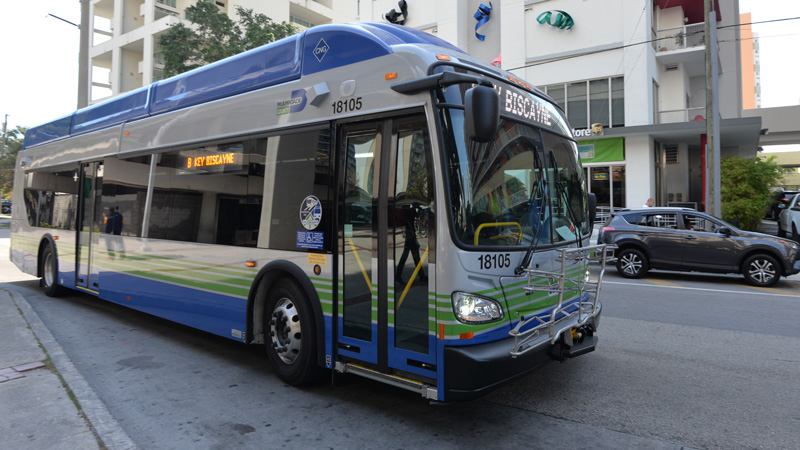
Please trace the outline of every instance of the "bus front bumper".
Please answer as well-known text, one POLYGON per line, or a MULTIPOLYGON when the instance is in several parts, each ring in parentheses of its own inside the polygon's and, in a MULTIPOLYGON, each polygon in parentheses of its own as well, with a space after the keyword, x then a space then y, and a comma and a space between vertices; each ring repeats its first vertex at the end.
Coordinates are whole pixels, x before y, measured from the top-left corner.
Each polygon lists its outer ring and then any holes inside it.
POLYGON ((563 339, 558 339, 553 345, 545 335, 542 342, 536 344, 532 350, 513 356, 510 351, 515 345, 514 337, 472 346, 445 347, 444 351, 445 383, 444 402, 463 401, 476 399, 503 385, 511 382, 543 366, 554 359, 561 361, 595 351, 598 339, 595 335, 600 316, 600 304, 589 320, 580 325, 576 319, 565 319, 557 323, 558 329, 562 330, 561 335, 579 327, 584 331, 592 331, 578 342, 573 342, 571 346, 566 344, 563 339))

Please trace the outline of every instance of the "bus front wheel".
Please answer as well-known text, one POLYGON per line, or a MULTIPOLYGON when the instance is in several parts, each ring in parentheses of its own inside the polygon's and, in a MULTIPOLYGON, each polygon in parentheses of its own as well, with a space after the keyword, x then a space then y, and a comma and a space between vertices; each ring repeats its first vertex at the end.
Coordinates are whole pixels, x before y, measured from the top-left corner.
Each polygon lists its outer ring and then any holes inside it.
POLYGON ((297 284, 289 280, 283 279, 277 281, 270 291, 266 299, 263 328, 266 334, 265 344, 268 357, 279 378, 290 385, 301 385, 313 381, 321 371, 316 362, 316 331, 313 313, 306 297, 297 284))

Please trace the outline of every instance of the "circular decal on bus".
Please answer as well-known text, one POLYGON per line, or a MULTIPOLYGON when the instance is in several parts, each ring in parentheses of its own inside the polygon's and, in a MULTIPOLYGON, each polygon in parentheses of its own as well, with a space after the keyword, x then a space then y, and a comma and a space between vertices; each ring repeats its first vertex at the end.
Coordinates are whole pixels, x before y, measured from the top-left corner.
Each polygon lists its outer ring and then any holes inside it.
POLYGON ((319 225, 322 214, 322 209, 321 204, 318 198, 312 195, 309 195, 303 201, 300 210, 300 218, 303 225, 307 230, 314 230, 319 225))

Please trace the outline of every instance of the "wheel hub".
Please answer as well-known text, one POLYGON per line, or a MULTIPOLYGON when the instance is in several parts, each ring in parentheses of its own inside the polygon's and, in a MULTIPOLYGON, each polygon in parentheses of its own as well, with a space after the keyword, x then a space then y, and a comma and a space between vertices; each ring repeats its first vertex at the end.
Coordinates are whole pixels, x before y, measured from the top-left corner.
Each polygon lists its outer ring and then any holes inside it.
POLYGON ((763 259, 759 259, 752 262, 750 266, 750 274, 753 279, 760 283, 767 283, 772 280, 775 275, 775 270, 771 262, 763 259))
POLYGON ((622 259, 622 267, 624 272, 631 274, 636 274, 641 268, 641 263, 636 256, 632 254, 627 254, 622 259))
POLYGON ((280 359, 287 364, 291 364, 296 361, 302 348, 301 343, 301 328, 300 317, 292 301, 287 298, 283 298, 275 305, 270 322, 270 336, 272 346, 280 359))

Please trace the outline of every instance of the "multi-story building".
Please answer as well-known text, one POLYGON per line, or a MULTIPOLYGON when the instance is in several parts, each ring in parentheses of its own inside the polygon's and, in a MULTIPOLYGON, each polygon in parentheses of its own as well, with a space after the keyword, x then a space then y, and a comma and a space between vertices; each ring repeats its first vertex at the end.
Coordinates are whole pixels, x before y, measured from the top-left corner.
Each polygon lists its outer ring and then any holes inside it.
MULTIPOLYGON (((500 58, 502 67, 539 86, 565 109, 578 139, 590 190, 596 194, 600 205, 619 207, 640 207, 651 196, 661 205, 692 202, 700 208, 704 199, 703 152, 706 130, 706 90, 704 9, 703 0, 615 0, 588 2, 581 0, 494 0, 489 20, 475 30, 478 21, 473 17, 482 1, 437 1, 435 7, 409 1, 406 25, 434 33, 487 62, 500 58), (477 39, 476 32, 485 36, 484 40, 477 39)), ((719 103, 721 155, 756 156, 761 128, 760 117, 742 118, 738 0, 716 0, 716 9, 719 80, 719 103)), ((396 6, 396 1, 373 1, 374 19, 396 6)))
MULTIPOLYGON (((701 208, 705 193, 704 162, 706 86, 704 14, 703 0, 612 0, 589 2, 582 0, 495 0, 490 11, 476 15, 482 0, 438 0, 434 2, 406 1, 405 25, 438 35, 478 58, 498 64, 545 91, 565 109, 578 139, 590 190, 597 195, 599 205, 614 207, 639 207, 651 196, 660 205, 690 202, 701 208)), ((146 85, 160 77, 157 38, 172 24, 184 19, 183 10, 198 0, 93 0, 92 7, 94 38, 90 53, 92 66, 109 74, 108 80, 95 80, 93 85, 112 95, 146 85), (111 24, 105 34, 97 25, 104 20, 111 24)), ((760 116, 742 117, 742 82, 738 0, 715 0, 718 57, 713 62, 719 69, 718 95, 722 155, 755 156, 761 129, 760 116)), ((215 3, 232 15, 237 4, 263 13, 277 21, 288 21, 305 26, 353 21, 384 21, 388 12, 400 9, 396 0, 271 0, 223 0, 215 3)))
MULTIPOLYGON (((90 103, 144 86, 160 79, 163 66, 163 58, 158 45, 158 39, 169 27, 182 21, 188 26, 190 22, 186 17, 186 8, 198 2, 211 0, 91 0, 89 17, 92 34, 89 46, 89 64, 91 75, 90 103)), ((301 29, 320 24, 350 22, 358 19, 358 1, 354 0, 212 0, 216 5, 235 20, 237 19, 236 7, 240 6, 266 15, 276 22, 291 22, 301 29)))
POLYGON ((740 35, 742 83, 743 109, 753 109, 761 107, 760 74, 760 58, 758 34, 753 32, 751 22, 752 22, 751 13, 746 13, 741 15, 741 30, 740 35))

